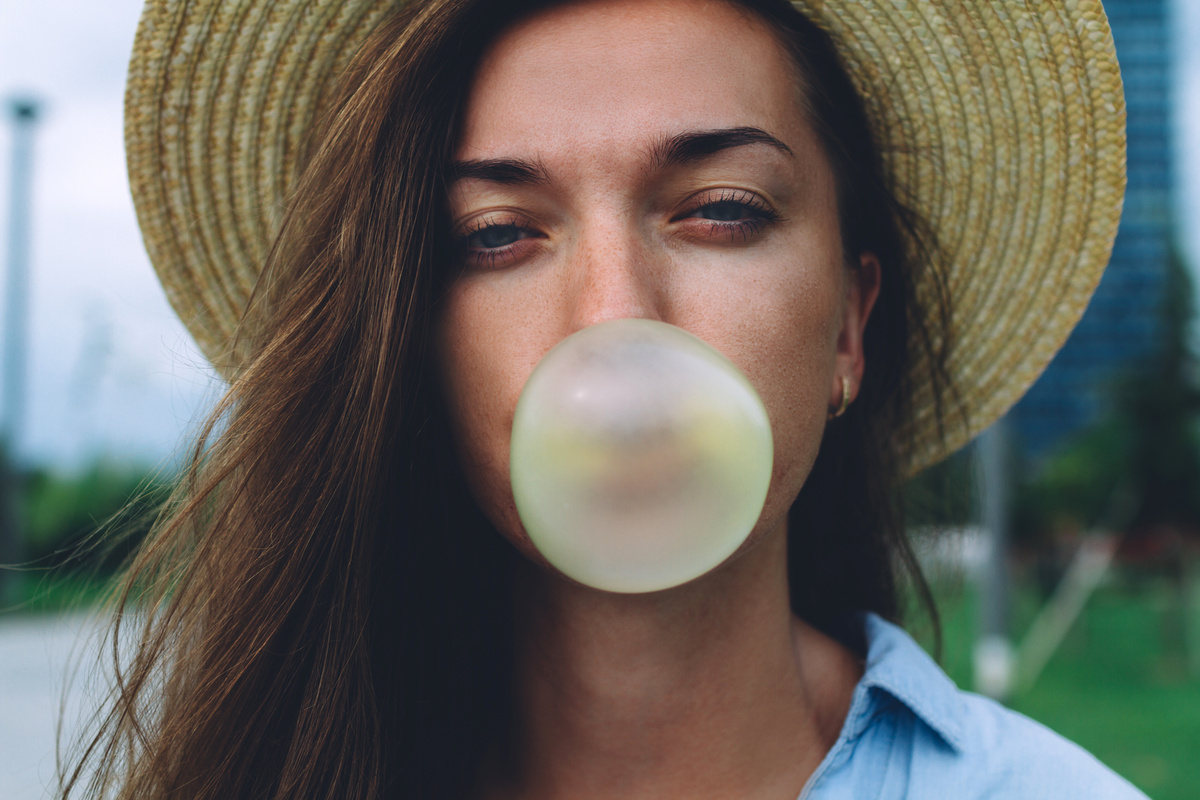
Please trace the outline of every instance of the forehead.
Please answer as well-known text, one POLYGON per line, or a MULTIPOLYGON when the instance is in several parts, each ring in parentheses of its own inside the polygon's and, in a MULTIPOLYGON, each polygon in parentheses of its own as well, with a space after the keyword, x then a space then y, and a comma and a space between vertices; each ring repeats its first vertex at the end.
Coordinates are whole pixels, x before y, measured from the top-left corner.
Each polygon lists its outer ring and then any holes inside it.
POLYGON ((744 9, 719 0, 590 0, 557 6, 526 19, 502 34, 484 55, 470 92, 458 157, 471 159, 515 155, 516 151, 552 156, 558 149, 643 147, 648 140, 689 130, 705 130, 754 125, 786 140, 801 135, 800 90, 795 68, 767 25, 744 9))

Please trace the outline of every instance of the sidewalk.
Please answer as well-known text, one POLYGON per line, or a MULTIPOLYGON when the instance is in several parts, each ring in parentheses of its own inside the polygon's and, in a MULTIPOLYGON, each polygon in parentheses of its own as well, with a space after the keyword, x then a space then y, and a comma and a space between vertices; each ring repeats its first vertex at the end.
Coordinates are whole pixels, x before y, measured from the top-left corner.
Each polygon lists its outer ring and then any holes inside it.
MULTIPOLYGON (((12 613, 0 616, 0 799, 5 800, 40 800, 51 797, 56 784, 55 750, 56 730, 63 705, 68 666, 83 665, 82 676, 91 672, 96 662, 94 654, 82 651, 85 646, 95 646, 96 622, 85 615, 20 615, 12 613)), ((78 717, 90 707, 85 690, 77 686, 66 696, 65 712, 62 716, 68 734, 76 729, 78 717)))

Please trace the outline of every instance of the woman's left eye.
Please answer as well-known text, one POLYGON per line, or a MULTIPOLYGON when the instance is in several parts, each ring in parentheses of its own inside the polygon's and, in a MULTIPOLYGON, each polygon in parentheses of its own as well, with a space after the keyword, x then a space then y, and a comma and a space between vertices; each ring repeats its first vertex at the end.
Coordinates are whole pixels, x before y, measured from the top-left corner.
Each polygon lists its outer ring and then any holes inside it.
POLYGON ((752 209, 744 203, 732 201, 720 201, 699 207, 693 212, 693 216, 703 219, 725 222, 731 222, 745 219, 754 215, 752 209))
POLYGON ((744 191, 729 191, 704 198, 687 211, 675 218, 675 222, 697 221, 702 224, 707 223, 702 232, 705 236, 715 236, 743 242, 762 231, 767 225, 778 221, 782 218, 766 201, 756 194, 744 191))

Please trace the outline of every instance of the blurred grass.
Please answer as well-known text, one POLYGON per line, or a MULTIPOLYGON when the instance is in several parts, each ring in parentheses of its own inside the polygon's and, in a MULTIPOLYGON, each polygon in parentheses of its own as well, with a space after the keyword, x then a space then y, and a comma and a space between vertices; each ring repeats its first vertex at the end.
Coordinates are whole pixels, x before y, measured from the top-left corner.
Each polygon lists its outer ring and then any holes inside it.
MULTIPOLYGON (((1143 581, 1133 585, 1119 577, 1098 589, 1033 687, 1011 699, 1010 706, 1077 743, 1156 800, 1196 800, 1200 795, 1200 680, 1190 676, 1178 635, 1178 604, 1166 581, 1143 581)), ((972 649, 975 633, 976 601, 968 586, 945 583, 936 588, 944 631, 943 666, 959 686, 972 687, 972 649)), ((1013 600, 1012 629, 1018 644, 1041 604, 1032 588, 1018 587, 1013 600)), ((918 626, 918 638, 929 648, 932 637, 918 626)))

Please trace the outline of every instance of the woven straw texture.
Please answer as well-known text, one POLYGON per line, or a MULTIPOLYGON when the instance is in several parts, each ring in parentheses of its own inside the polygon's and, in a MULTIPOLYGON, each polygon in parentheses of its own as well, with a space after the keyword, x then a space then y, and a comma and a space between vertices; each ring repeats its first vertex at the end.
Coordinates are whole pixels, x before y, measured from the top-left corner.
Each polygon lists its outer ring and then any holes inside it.
MULTIPOLYGON (((799 8, 832 33, 863 96, 892 181, 900 198, 932 224, 947 263, 946 281, 953 307, 951 330, 934 332, 950 341, 949 372, 957 392, 939 437, 926 363, 914 365, 914 421, 903 437, 909 475, 960 447, 1005 412, 1038 377, 1081 316, 1107 262, 1120 216, 1125 180, 1124 100, 1111 34, 1099 0, 798 0, 799 8)), ((319 102, 369 31, 395 6, 395 0, 149 0, 137 31, 126 94, 126 143, 131 188, 147 249, 172 304, 207 356, 220 366, 230 364, 228 347, 280 221, 298 146, 319 102)), ((928 285, 918 287, 919 297, 932 296, 928 285)))

